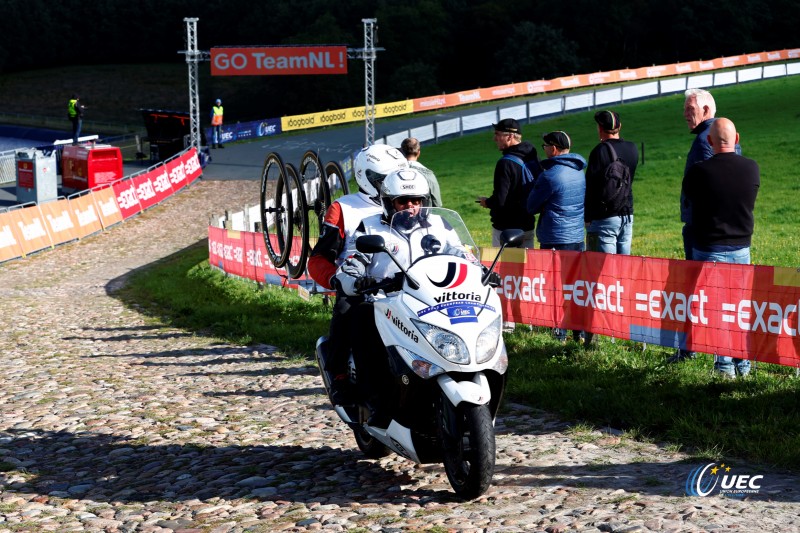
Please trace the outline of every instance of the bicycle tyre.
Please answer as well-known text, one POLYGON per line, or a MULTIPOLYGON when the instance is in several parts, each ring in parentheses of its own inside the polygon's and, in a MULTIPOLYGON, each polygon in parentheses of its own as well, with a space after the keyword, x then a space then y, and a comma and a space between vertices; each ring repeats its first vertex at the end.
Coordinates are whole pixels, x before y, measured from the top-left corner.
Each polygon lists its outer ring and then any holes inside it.
POLYGON ((325 181, 325 197, 328 207, 339 198, 345 195, 349 194, 349 188, 347 176, 339 163, 335 161, 329 161, 325 166, 325 175, 327 179, 325 181))
POLYGON ((260 197, 260 208, 262 231, 268 256, 274 267, 279 268, 284 267, 291 249, 287 244, 287 237, 292 235, 292 220, 290 216, 292 209, 291 196, 287 194, 285 165, 277 153, 272 152, 267 155, 262 171, 260 197))
POLYGON ((285 163, 287 196, 291 197, 291 209, 292 230, 289 236, 290 241, 287 246, 289 251, 285 265, 290 278, 297 279, 303 274, 308 254, 308 209, 299 173, 296 167, 290 163, 285 163))
POLYGON ((309 150, 302 156, 300 167, 300 174, 308 210, 308 251, 313 250, 320 235, 326 211, 330 204, 326 199, 324 178, 323 180, 324 170, 321 165, 318 155, 315 150, 309 150))

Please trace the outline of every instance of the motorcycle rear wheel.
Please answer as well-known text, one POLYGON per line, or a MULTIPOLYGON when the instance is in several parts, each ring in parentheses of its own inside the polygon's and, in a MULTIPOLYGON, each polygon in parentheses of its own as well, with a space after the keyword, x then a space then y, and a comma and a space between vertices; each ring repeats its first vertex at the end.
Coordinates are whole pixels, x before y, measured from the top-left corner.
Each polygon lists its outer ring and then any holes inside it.
POLYGON ((391 452, 391 450, 378 440, 373 437, 362 428, 353 428, 353 430, 356 442, 359 448, 367 458, 374 459, 379 459, 388 456, 391 452))
POLYGON ((483 494, 489 487, 492 481, 495 463, 496 447, 492 417, 488 405, 461 404, 454 409, 449 409, 449 415, 455 414, 455 420, 447 422, 443 415, 440 419, 445 470, 452 487, 457 495, 465 499, 473 499, 483 494))

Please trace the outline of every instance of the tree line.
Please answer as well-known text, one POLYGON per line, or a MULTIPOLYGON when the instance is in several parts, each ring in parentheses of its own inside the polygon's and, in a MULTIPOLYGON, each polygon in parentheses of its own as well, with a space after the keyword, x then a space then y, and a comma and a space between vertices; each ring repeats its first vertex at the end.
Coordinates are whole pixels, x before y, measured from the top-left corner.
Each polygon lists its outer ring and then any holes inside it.
MULTIPOLYGON (((283 0, 209 0, 201 3, 188 0, 100 0, 76 3, 66 0, 4 0, 4 16, 8 22, 0 39, 0 73, 73 65, 185 62, 179 51, 187 49, 184 17, 198 17, 198 46, 203 51, 215 46, 244 46, 310 44, 345 44, 356 49, 364 46, 363 18, 377 18, 376 46, 382 48, 375 64, 377 102, 382 102, 565 75, 646 66, 797 47, 794 31, 800 21, 800 8, 794 0, 721 0, 711 4, 694 0, 574 0, 570 2, 471 0, 408 0, 402 3, 385 0, 307 0, 301 3, 283 0)), ((240 80, 203 78, 205 90, 230 93, 226 101, 238 100, 252 110, 254 119, 363 105, 364 99, 364 66, 361 60, 350 60, 347 76, 267 76, 240 80)))

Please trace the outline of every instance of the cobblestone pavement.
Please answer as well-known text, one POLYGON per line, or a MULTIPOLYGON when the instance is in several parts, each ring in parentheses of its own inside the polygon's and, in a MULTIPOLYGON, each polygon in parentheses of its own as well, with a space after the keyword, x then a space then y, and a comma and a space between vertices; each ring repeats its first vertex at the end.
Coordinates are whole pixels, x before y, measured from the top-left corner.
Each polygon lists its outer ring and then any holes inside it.
POLYGON ((0 265, 0 292, 3 326, 0 330, 0 533, 8 531, 346 531, 549 531, 799 531, 797 477, 753 465, 736 465, 738 472, 763 475, 761 492, 746 499, 684 497, 684 482, 697 464, 653 444, 630 441, 611 432, 577 435, 551 415, 519 405, 507 405, 497 422, 497 468, 493 486, 483 497, 467 503, 454 498, 441 465, 417 465, 393 455, 380 461, 364 460, 349 432, 327 405, 316 369, 311 363, 283 358, 278 348, 237 346, 156 324, 113 297, 128 273, 206 238, 208 216, 258 201, 257 182, 202 181, 163 204, 104 233, 29 258, 0 265))

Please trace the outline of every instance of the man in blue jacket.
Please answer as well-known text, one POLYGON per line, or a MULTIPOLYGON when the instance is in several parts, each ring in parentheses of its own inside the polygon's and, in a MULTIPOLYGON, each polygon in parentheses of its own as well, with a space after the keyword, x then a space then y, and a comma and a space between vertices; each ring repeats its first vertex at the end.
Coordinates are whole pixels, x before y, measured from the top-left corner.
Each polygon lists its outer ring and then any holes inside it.
MULTIPOLYGON (((570 153, 571 141, 566 132, 554 131, 544 135, 542 148, 547 158, 541 161, 542 171, 538 177, 527 201, 527 210, 531 215, 540 214, 536 230, 536 236, 542 249, 584 251, 584 206, 586 182, 584 172, 587 162, 581 155, 570 153)), ((565 341, 567 332, 557 328, 554 332, 557 339, 565 341)), ((577 342, 581 332, 573 331, 573 336, 577 342)))
POLYGON ((571 250, 584 251, 584 219, 585 177, 583 172, 586 166, 586 161, 581 155, 570 153, 571 141, 568 135, 561 130, 544 134, 542 148, 547 158, 541 161, 542 170, 527 201, 527 210, 531 215, 540 214, 536 230, 536 236, 542 249, 571 250))

